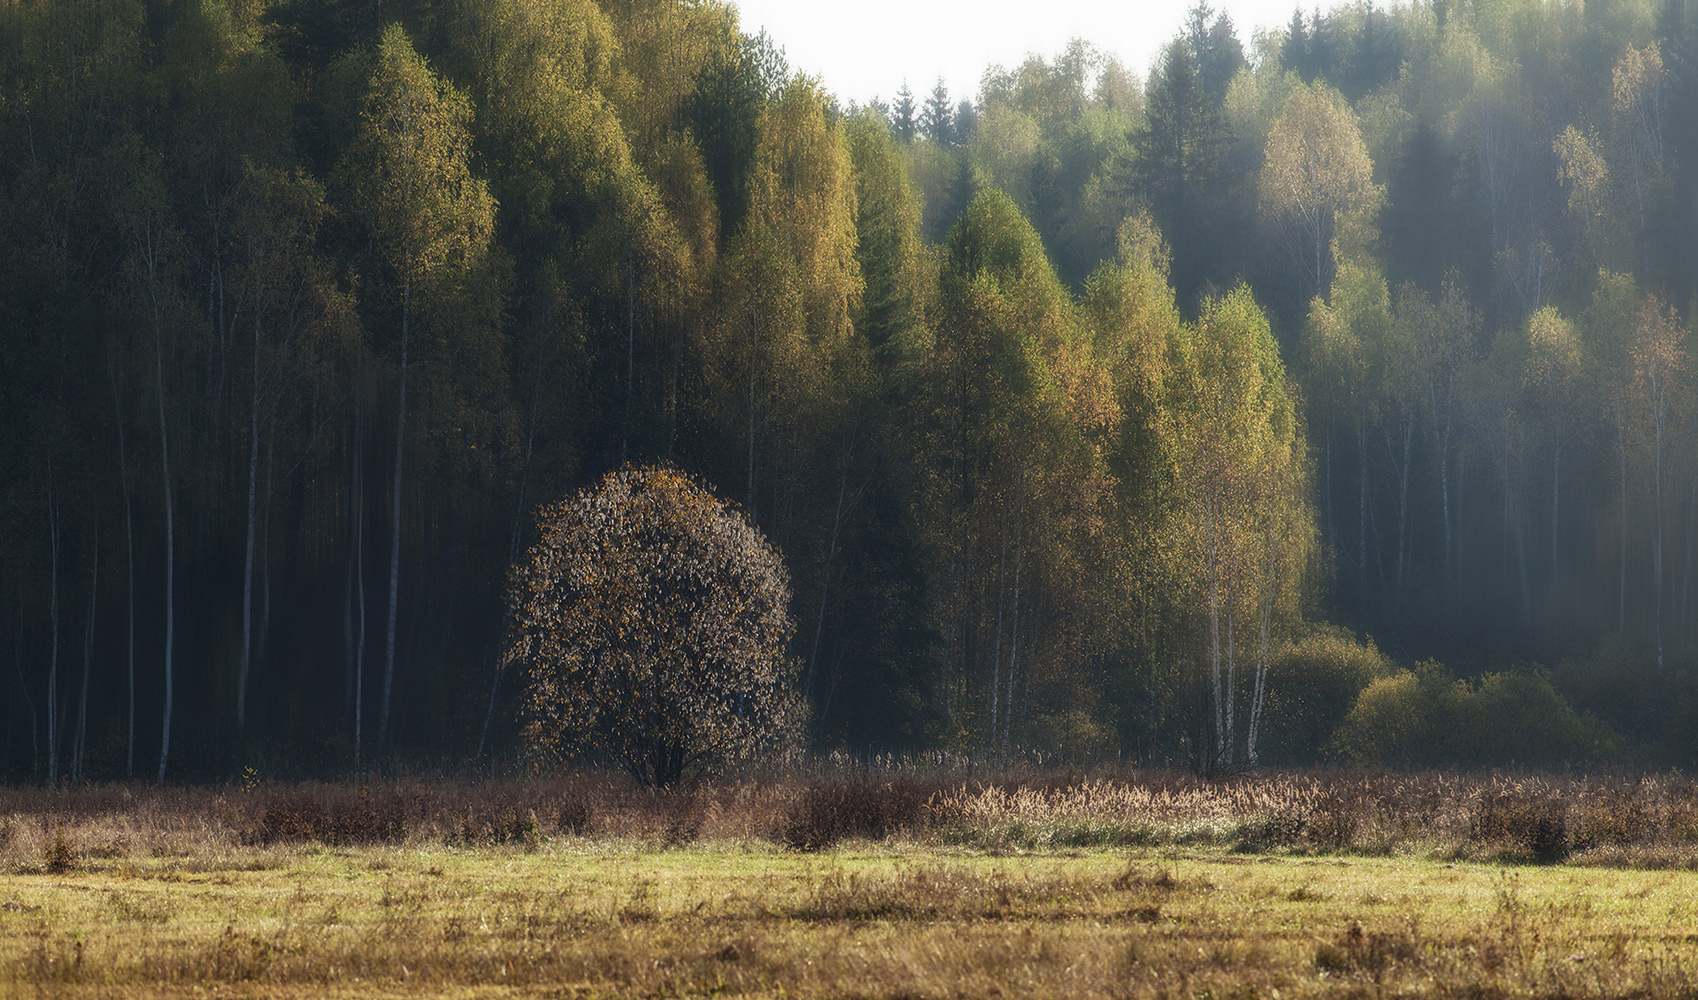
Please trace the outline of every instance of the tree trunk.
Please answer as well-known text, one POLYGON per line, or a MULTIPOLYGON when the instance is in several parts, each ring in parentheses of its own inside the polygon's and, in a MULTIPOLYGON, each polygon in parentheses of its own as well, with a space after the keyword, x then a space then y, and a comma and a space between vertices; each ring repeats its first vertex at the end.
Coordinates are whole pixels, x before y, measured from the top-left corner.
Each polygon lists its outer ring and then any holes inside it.
POLYGON ((174 624, 174 510, 169 461, 168 428, 165 412, 165 390, 162 371, 162 338, 155 307, 157 411, 161 438, 161 461, 166 527, 166 550, 165 595, 166 611, 164 646, 164 697, 162 727, 162 741, 157 780, 162 784, 167 774, 174 703, 174 666, 173 662, 174 624))
POLYGON ((72 763, 73 780, 82 780, 87 736, 87 709, 96 619, 99 578, 99 542, 97 521, 91 574, 90 601, 85 631, 84 658, 72 763))
POLYGON ((1627 519, 1628 511, 1626 442, 1623 438, 1620 457, 1621 471, 1621 510, 1618 609, 1618 630, 1625 638, 1625 588, 1627 573, 1627 519))
POLYGON ((1000 710, 999 699, 1001 684, 1001 654, 1004 617, 1007 593, 1007 568, 1009 544, 1008 519, 1008 501, 1005 493, 1002 498, 999 528, 999 559, 998 563, 996 612, 991 651, 990 676, 986 691, 988 728, 987 733, 987 750, 994 748, 995 730, 1000 710))
POLYGON ((253 658, 253 671, 256 675, 265 665, 268 645, 272 597, 269 551, 270 547, 270 515, 274 494, 274 477, 276 434, 276 397, 271 400, 266 427, 266 449, 263 497, 259 518, 259 545, 258 570, 260 589, 258 620, 252 652, 253 658))
POLYGON ((1448 449, 1451 432, 1451 416, 1447 408, 1442 426, 1439 455, 1440 479, 1445 551, 1444 551, 1447 591, 1455 585, 1455 575, 1453 561, 1452 519, 1448 478, 1448 449))
MULTIPOLYGON (((1324 513, 1327 537, 1336 551, 1339 543, 1333 505, 1331 468, 1332 448, 1332 426, 1330 420, 1327 425, 1323 467, 1322 488, 1324 500, 1324 513)), ((1335 583, 1329 587, 1333 617, 1338 618, 1338 588, 1335 583)))
POLYGON ((1506 428, 1504 434, 1501 465, 1502 471, 1502 562, 1507 573, 1510 556, 1510 548, 1513 534, 1511 520, 1512 500, 1510 463, 1511 459, 1510 431, 1506 428))
POLYGON ((1551 573, 1553 592, 1553 613, 1555 584, 1559 563, 1560 499, 1561 440, 1554 441, 1553 468, 1551 552, 1551 573))
POLYGON ((680 320, 674 338, 672 354, 671 377, 668 391, 667 414, 667 455, 670 459, 675 454, 680 371, 685 337, 682 320, 680 320))
POLYGON ((354 444, 355 435, 350 433, 348 453, 350 457, 350 464, 347 497, 347 536, 349 544, 346 552, 343 607, 344 675, 344 713, 351 718, 353 708, 353 693, 354 689, 353 596, 355 562, 353 550, 354 530, 356 515, 355 485, 358 475, 358 455, 354 444))
POLYGON ((1685 551, 1683 577, 1680 601, 1681 605, 1678 628, 1683 636, 1687 634, 1693 575, 1693 538, 1694 518, 1698 511, 1698 478, 1695 478, 1689 493, 1688 511, 1685 526, 1685 551))
POLYGON ((756 483, 755 461, 756 451, 756 375, 758 359, 759 317, 751 317, 751 349, 747 390, 748 422, 748 443, 746 500, 751 523, 757 522, 755 493, 756 483))
POLYGON ((1408 528, 1407 512, 1408 508, 1409 476, 1414 426, 1413 418, 1405 417, 1403 424, 1402 460, 1399 472, 1399 502, 1397 576, 1396 583, 1398 604, 1401 609, 1406 578, 1406 563, 1408 528))
POLYGON ((48 750, 48 784, 57 785, 59 775, 58 712, 57 704, 59 636, 60 631, 57 571, 60 551, 57 512, 53 497, 51 462, 48 466, 48 505, 50 537, 50 625, 52 630, 50 664, 46 706, 48 750))
POLYGON ((403 287, 402 335, 399 394, 395 435, 389 587, 384 675, 377 744, 380 750, 388 746, 397 628, 402 495, 408 362, 410 307, 410 280, 403 287))
POLYGON ((119 404, 115 379, 113 385, 115 413, 117 418, 121 488, 124 508, 126 553, 127 632, 126 641, 126 675, 128 691, 126 727, 126 779, 133 778, 134 772, 135 716, 136 692, 135 679, 135 607, 133 528, 131 497, 131 485, 127 467, 123 416, 119 404))
POLYGON ((1226 646, 1227 674, 1225 693, 1226 704, 1225 711, 1226 721, 1223 760, 1229 770, 1235 763, 1236 735, 1235 703, 1236 683, 1235 628, 1236 586, 1228 588, 1227 601, 1227 642, 1226 646))
MULTIPOLYGON (((530 415, 527 428, 525 453, 510 534, 509 565, 513 565, 518 559, 528 479, 533 454, 541 381, 537 377, 532 384, 530 415)), ((489 700, 475 758, 482 759, 495 711, 505 665, 504 651, 497 655, 489 700)), ((505 642, 508 623, 511 615, 511 606, 505 606, 498 641, 505 642)))
POLYGON ((255 308, 252 348, 252 381, 250 397, 250 436, 248 461, 244 570, 243 574, 242 639, 236 696, 236 718, 238 743, 245 742, 247 694, 252 649, 253 585, 255 546, 256 497, 258 476, 259 444, 260 353, 261 331, 260 311, 255 308))
POLYGON ((628 296, 627 309, 628 328, 627 347, 627 382, 620 456, 621 466, 626 462, 633 406, 634 386, 634 260, 628 260, 627 289, 628 296))
POLYGON ((1218 528, 1215 522, 1216 513, 1211 506, 1205 507, 1207 542, 1206 557, 1209 594, 1209 619, 1212 691, 1215 727, 1215 742, 1208 756, 1208 771, 1214 771, 1220 760, 1221 749, 1226 741, 1224 707, 1221 678, 1221 663, 1220 610, 1219 589, 1220 581, 1218 528))
POLYGON ((1259 759, 1258 746, 1259 726, 1263 710, 1269 659, 1271 624, 1276 581, 1276 529, 1270 525, 1268 544, 1268 572, 1263 584, 1259 645, 1254 693, 1247 739, 1247 765, 1252 768, 1258 767, 1259 759))
POLYGON ((1366 414, 1359 415, 1358 430, 1358 457, 1359 463, 1358 476, 1359 486, 1357 567, 1358 571, 1358 601, 1365 603, 1367 538, 1367 471, 1365 436, 1366 414))
POLYGON ((1524 627, 1530 628, 1532 623, 1532 603, 1527 554, 1527 517, 1525 515, 1514 518, 1514 538, 1516 550, 1521 607, 1524 627))
MULTIPOLYGON (((852 435, 840 462, 840 481, 828 551, 822 575, 822 587, 819 610, 816 620, 816 633, 813 641, 804 684, 804 699, 811 697, 812 685, 815 674, 828 602, 831 578, 831 569, 845 516, 847 468, 854 445, 854 439, 852 435)), ((849 505, 851 510, 867 487, 864 483, 849 505)))
POLYGON ((1662 489, 1661 447, 1663 424, 1662 399, 1657 399, 1653 416, 1654 426, 1653 469, 1653 541, 1652 562, 1655 605, 1654 613, 1657 669, 1661 672, 1664 666, 1663 608, 1663 572, 1664 550, 1663 540, 1664 528, 1662 489))
POLYGON ((355 468, 356 472, 354 485, 355 513, 353 547, 354 551, 355 597, 357 604, 357 625, 354 648, 354 741, 356 778, 360 775, 363 763, 363 658, 366 646, 366 609, 363 567, 363 528, 366 510, 363 482, 363 438, 362 425, 356 416, 355 468))
POLYGON ((1015 693, 1018 674, 1019 633, 1021 604, 1023 549, 1023 507, 1025 496, 1025 471, 1022 467, 1016 510, 1015 560, 1011 639, 1006 704, 1006 722, 1004 728, 1002 746, 1002 756, 1005 763, 1008 759, 1014 722, 1015 693))

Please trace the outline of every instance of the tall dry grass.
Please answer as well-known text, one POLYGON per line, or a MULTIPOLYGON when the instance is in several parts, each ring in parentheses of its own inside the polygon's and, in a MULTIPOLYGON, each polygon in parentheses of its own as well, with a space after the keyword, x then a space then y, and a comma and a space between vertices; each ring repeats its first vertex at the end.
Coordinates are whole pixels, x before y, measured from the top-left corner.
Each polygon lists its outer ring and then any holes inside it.
POLYGON ((1683 777, 1325 773, 1297 772, 1207 780, 1169 773, 1021 771, 984 775, 892 769, 739 780, 667 790, 640 789, 622 778, 598 775, 522 782, 399 781, 365 784, 230 785, 194 788, 117 785, 0 789, 0 871, 44 870, 131 856, 186 859, 197 863, 264 864, 267 854, 301 844, 525 845, 572 837, 664 847, 704 839, 803 850, 823 849, 844 840, 905 841, 993 852, 1173 845, 1264 853, 1421 854, 1446 857, 1657 867, 1698 867, 1698 784, 1683 777))

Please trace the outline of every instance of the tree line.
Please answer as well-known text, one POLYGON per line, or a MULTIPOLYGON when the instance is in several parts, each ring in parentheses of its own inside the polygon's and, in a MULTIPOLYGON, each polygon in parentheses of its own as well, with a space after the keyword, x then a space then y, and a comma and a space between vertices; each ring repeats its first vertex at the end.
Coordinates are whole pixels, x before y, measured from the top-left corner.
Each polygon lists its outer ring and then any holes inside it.
POLYGON ((1290 654, 1330 618, 1407 657, 1439 655, 1466 672, 1537 660, 1622 729, 1663 724, 1683 706, 1697 472, 1688 354, 1698 151, 1694 33, 1681 4, 1442 3, 1335 8, 1243 45, 1233 24, 1200 4, 1144 81, 1086 44, 987 73, 976 97, 843 103, 720 5, 657 1, 20 0, 0 11, 0 646, 11 646, 2 770, 12 780, 349 772, 402 760, 466 762, 511 756, 521 693, 502 670, 506 573, 534 539, 536 509, 628 463, 668 463, 715 485, 781 552, 795 592, 793 649, 816 745, 1136 759, 1216 769, 1253 765, 1307 683, 1290 654))

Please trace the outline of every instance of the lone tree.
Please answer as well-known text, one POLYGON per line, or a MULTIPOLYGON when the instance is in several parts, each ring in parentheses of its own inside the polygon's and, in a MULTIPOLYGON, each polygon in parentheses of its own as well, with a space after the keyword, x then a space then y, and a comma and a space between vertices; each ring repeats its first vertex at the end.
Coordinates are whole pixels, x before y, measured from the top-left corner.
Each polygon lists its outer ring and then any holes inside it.
POLYGON ((533 749, 550 758, 593 751, 619 762, 643 785, 674 785, 688 773, 790 744, 799 736, 802 713, 796 662, 785 654, 794 629, 787 572, 775 550, 730 505, 675 469, 626 467, 576 496, 542 511, 539 541, 513 573, 509 599, 513 621, 504 662, 527 668, 526 734, 533 749))

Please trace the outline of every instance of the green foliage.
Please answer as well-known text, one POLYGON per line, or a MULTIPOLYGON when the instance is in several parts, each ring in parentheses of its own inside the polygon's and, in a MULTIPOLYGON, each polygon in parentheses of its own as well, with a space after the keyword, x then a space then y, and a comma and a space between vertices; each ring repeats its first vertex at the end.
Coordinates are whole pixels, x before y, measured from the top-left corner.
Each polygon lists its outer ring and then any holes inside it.
POLYGON ((900 364, 917 362, 925 345, 927 301, 934 282, 922 240, 919 202, 900 157, 881 121, 866 112, 847 122, 844 128, 856 184, 856 261, 865 283, 857 325, 870 350, 900 364))
POLYGON ((1152 214, 1173 245, 1176 265, 1175 283, 1183 300, 1188 300, 1213 270, 1206 258, 1221 233, 1221 171, 1223 148, 1226 136, 1217 105, 1198 73, 1195 57, 1188 44, 1176 39, 1164 48, 1147 90, 1145 128, 1137 136, 1138 186, 1152 214))
POLYGON ((1334 739, 1334 752, 1351 763, 1405 767, 1464 766, 1575 767, 1607 763, 1619 757, 1622 749, 1620 738, 1604 723, 1578 713, 1557 690, 1547 674, 1536 671, 1493 672, 1473 680, 1457 679, 1436 661, 1426 661, 1409 670, 1378 679, 1363 690, 1334 739))
POLYGON ((1267 711, 1265 759, 1272 765, 1297 766, 1325 761, 1335 733, 1344 724, 1365 688, 1393 674, 1393 664, 1370 640, 1362 641, 1338 627, 1319 627, 1280 646, 1272 655, 1269 673, 1270 702, 1267 711))
MULTIPOLYGON (((933 92, 862 110, 788 67, 772 38, 744 35, 733 5, 672 0, 448 0, 385 10, 358 2, 16 0, 0 13, 0 514, 0 642, 19 664, 4 680, 5 777, 129 773, 153 748, 169 662, 184 762, 212 773, 237 760, 312 773, 365 764, 365 718, 394 686, 393 751, 437 757, 509 752, 522 697, 498 666, 501 573, 534 538, 536 497, 565 495, 626 462, 671 461, 719 485, 782 550, 799 622, 789 643, 819 745, 1087 756, 1117 748, 1158 766, 1309 760, 1384 664, 1317 618, 1471 676, 1517 658, 1558 664, 1556 690, 1606 717, 1638 760, 1689 765, 1687 651, 1698 632, 1692 315, 1697 33, 1675 4, 1344 6, 1256 34, 1199 4, 1145 79, 1085 41, 987 73, 976 96, 933 92)), ((1484 719, 1541 695, 1514 678, 1468 688, 1484 719)), ((1456 762, 1526 756, 1521 747, 1451 742, 1456 762)))
POLYGON ((684 113, 703 155, 719 206, 719 229, 732 234, 741 226, 748 204, 748 178, 753 162, 759 135, 759 115, 764 104, 782 88, 788 70, 765 34, 753 39, 731 33, 721 41, 698 76, 684 113))
POLYGON ((358 132, 339 169, 338 180, 389 265, 404 285, 423 291, 434 277, 462 272, 488 244, 495 207, 483 183, 470 174, 470 105, 463 94, 433 74, 400 26, 387 28, 379 45, 358 132))
POLYGON ((789 578, 774 549, 730 506, 676 470, 630 468, 605 476, 599 485, 540 514, 540 539, 513 574, 510 602, 512 629, 503 661, 526 670, 527 739, 543 761, 590 752, 617 762, 645 785, 671 786, 690 774, 789 746, 799 735, 802 708, 796 691, 797 665, 786 650, 796 626, 789 612, 789 578))

